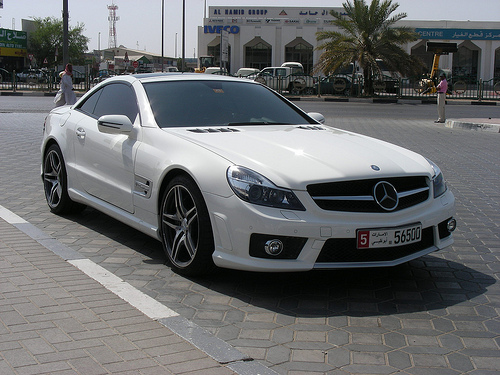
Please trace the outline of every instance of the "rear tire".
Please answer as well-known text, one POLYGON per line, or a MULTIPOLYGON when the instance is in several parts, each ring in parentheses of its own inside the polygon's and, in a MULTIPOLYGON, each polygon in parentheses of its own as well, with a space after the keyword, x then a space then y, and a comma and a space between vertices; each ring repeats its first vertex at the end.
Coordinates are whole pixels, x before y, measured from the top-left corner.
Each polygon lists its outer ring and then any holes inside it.
POLYGON ((160 217, 161 239, 168 262, 175 271, 181 274, 189 276, 197 276, 208 273, 215 268, 212 258, 214 247, 213 234, 208 211, 202 195, 196 184, 186 176, 176 176, 168 185, 163 195, 160 210, 160 217))

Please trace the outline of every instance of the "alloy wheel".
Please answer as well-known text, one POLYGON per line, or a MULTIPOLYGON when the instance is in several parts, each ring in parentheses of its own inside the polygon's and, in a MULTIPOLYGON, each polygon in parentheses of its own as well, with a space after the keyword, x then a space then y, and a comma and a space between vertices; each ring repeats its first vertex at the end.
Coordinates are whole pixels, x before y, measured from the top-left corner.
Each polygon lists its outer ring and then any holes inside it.
POLYGON ((175 185, 169 190, 163 203, 162 218, 162 231, 168 257, 175 267, 186 268, 194 259, 198 250, 199 242, 199 223, 198 210, 194 198, 188 189, 182 185, 175 185))

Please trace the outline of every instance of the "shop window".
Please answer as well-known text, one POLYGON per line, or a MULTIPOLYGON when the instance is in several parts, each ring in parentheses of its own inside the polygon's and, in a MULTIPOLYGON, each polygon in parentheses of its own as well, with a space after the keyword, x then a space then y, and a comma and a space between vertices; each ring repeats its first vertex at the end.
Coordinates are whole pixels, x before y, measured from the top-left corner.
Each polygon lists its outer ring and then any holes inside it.
POLYGON ((298 62, 302 64, 304 68, 304 72, 307 74, 311 73, 313 69, 313 47, 310 43, 306 42, 303 38, 299 37, 290 43, 285 46, 285 62, 298 62))
MULTIPOLYGON (((209 56, 214 56, 214 66, 219 68, 220 64, 220 37, 216 38, 218 39, 217 44, 213 43, 209 44, 207 47, 207 51, 209 56)), ((230 72, 231 51, 231 47, 232 46, 228 45, 228 61, 226 64, 226 70, 230 72)))
POLYGON ((460 78, 468 82, 476 82, 478 78, 479 55, 479 51, 476 49, 471 49, 475 47, 472 43, 464 45, 459 46, 458 50, 459 51, 453 54, 453 78, 460 78))
POLYGON ((411 55, 420 59, 424 66, 423 70, 420 74, 427 74, 431 71, 433 64, 434 53, 426 50, 426 45, 427 41, 425 39, 424 41, 420 43, 416 46, 411 49, 411 55))
POLYGON ((255 68, 261 70, 267 67, 271 66, 272 60, 272 49, 271 45, 263 40, 259 37, 255 38, 244 46, 245 54, 244 59, 245 63, 244 67, 251 68, 255 68))

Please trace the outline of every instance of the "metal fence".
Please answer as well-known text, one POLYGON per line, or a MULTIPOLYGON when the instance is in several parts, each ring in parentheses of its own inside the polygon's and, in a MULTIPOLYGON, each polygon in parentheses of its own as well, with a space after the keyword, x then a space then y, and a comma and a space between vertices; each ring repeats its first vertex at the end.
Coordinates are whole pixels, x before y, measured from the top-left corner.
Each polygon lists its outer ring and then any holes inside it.
MULTIPOLYGON (((446 98, 484 101, 496 101, 500 100, 500 78, 474 81, 472 80, 458 77, 453 78, 448 81, 449 86, 446 98)), ((422 85, 422 78, 403 78, 405 79, 377 81, 374 84, 374 96, 382 98, 421 99, 421 100, 436 98, 436 94, 422 85)), ((362 91, 363 83, 362 79, 346 82, 354 82, 350 85, 341 83, 346 77, 338 77, 338 79, 326 87, 319 88, 321 96, 363 96, 362 91)))
MULTIPOLYGON (((354 77, 347 75, 340 75, 331 77, 314 77, 314 91, 309 88, 290 92, 285 88, 277 90, 282 94, 298 96, 312 95, 324 97, 360 97, 364 96, 362 91, 363 83, 362 77, 354 77)), ((484 101, 500 101, 500 78, 474 81, 466 78, 457 77, 449 79, 449 89, 447 98, 454 99, 462 99, 484 101)), ((420 78, 406 78, 402 79, 386 79, 374 82, 374 97, 383 98, 406 99, 436 99, 436 93, 425 92, 422 87, 420 78)), ((3 77, 0 81, 0 91, 38 91, 46 93, 55 93, 59 88, 59 77, 54 75, 40 79, 34 78, 21 80, 13 75, 10 77, 3 77)), ((102 80, 102 77, 92 77, 89 73, 83 76, 74 78, 73 86, 75 91, 85 92, 102 80)))
MULTIPOLYGON (((49 93, 58 91, 60 79, 57 75, 53 74, 41 76, 34 76, 20 77, 14 72, 8 76, 3 76, 0 80, 0 90, 16 92, 19 91, 37 91, 49 93)), ((74 78, 73 86, 75 91, 82 91, 84 92, 90 89, 96 82, 93 82, 93 78, 89 74, 74 78)))

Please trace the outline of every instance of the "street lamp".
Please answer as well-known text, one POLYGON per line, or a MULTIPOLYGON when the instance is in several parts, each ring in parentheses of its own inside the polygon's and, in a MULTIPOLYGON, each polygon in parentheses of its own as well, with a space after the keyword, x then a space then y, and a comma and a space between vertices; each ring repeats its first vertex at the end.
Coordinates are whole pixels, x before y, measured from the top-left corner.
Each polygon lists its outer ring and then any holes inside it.
POLYGON ((162 5, 161 18, 162 16, 161 25, 162 25, 161 30, 161 64, 162 70, 160 71, 164 72, 164 0, 162 0, 162 5))
POLYGON ((183 9, 182 28, 182 63, 181 72, 184 72, 185 60, 185 0, 183 0, 183 9))
POLYGON ((62 9, 63 17, 63 66, 67 66, 65 65, 69 62, 68 45, 68 22, 69 18, 68 7, 68 0, 63 0, 63 11, 62 9))

